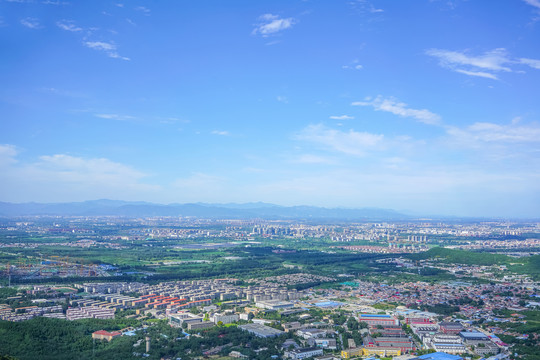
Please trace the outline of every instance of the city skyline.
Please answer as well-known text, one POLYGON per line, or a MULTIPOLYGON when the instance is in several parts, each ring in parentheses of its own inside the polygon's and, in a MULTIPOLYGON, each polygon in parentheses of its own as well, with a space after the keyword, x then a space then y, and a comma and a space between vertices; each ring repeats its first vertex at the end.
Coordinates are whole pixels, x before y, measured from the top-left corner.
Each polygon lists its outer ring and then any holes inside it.
POLYGON ((69 202, 104 198, 161 203, 227 203, 264 202, 287 206, 302 205, 355 208, 376 207, 427 214, 469 216, 538 217, 540 206, 540 112, 538 99, 540 76, 539 26, 540 2, 533 0, 503 1, 492 7, 488 1, 421 1, 410 3, 383 1, 294 1, 164 2, 160 3, 99 1, 91 2, 0 0, 0 39, 2 46, 0 100, 0 202, 69 202))

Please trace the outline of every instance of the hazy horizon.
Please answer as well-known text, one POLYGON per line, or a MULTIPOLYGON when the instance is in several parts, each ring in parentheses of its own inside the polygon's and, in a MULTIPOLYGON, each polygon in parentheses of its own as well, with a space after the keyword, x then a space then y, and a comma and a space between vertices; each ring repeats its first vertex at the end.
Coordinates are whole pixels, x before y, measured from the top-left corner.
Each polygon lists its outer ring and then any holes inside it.
POLYGON ((92 199, 115 199, 161 203, 235 203, 264 202, 286 206, 303 205, 333 208, 381 208, 425 214, 482 217, 538 218, 540 213, 540 65, 540 2, 532 0, 518 0, 505 2, 435 1, 404 2, 367 0, 311 1, 144 2, 0 0, 0 37, 2 45, 0 103, 0 202, 74 202, 92 199))

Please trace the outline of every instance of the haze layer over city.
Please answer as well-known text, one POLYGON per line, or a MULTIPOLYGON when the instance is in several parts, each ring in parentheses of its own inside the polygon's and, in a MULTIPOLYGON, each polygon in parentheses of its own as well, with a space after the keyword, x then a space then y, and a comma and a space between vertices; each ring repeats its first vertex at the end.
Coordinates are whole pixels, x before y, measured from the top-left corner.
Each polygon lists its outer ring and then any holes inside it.
POLYGON ((307 1, 147 2, 3 0, 0 4, 0 35, 2 40, 0 103, 0 184, 2 201, 51 203, 106 199, 160 203, 232 203, 263 202, 287 206, 300 205, 354 208, 376 207, 419 215, 532 218, 539 214, 538 154, 540 134, 538 96, 540 80, 539 3, 534 0, 497 2, 477 1, 307 1))

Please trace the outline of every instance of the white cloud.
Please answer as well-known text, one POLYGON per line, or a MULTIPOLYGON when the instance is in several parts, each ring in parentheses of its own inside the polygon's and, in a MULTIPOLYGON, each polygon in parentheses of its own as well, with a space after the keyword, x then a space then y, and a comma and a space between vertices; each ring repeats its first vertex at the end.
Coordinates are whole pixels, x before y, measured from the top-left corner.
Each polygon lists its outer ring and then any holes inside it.
POLYGON ((115 162, 105 158, 94 158, 88 159, 62 154, 40 156, 40 162, 36 164, 43 170, 52 170, 56 172, 65 180, 72 181, 82 181, 90 174, 93 182, 99 182, 107 180, 118 180, 127 177, 134 179, 143 178, 145 174, 123 164, 115 162))
POLYGON ((120 121, 131 120, 135 119, 135 117, 127 115, 115 114, 95 114, 96 117, 105 119, 118 120, 120 121))
POLYGON ((259 34, 264 37, 267 37, 271 35, 276 34, 284 30, 292 27, 297 21, 293 18, 282 18, 277 15, 269 14, 265 14, 259 17, 259 23, 256 24, 256 26, 252 32, 253 35, 259 34))
POLYGON ((111 51, 116 50, 116 46, 112 43, 101 42, 97 41, 91 42, 93 41, 84 42, 86 46, 92 49, 104 51, 111 51))
POLYGON ((94 41, 85 41, 84 45, 92 49, 105 52, 108 56, 112 58, 116 58, 128 61, 130 60, 129 58, 121 56, 117 53, 115 44, 111 42, 107 43, 108 42, 94 41))
POLYGON ((526 3, 532 6, 538 8, 536 9, 540 9, 540 0, 522 0, 526 3))
POLYGON ((540 126, 531 124, 527 125, 519 125, 520 121, 515 119, 508 125, 502 125, 486 122, 477 122, 463 129, 455 127, 448 127, 447 132, 464 143, 468 143, 475 146, 482 146, 478 143, 540 143, 540 126))
POLYGON ((524 64, 536 69, 540 69, 540 60, 534 59, 525 58, 521 58, 520 60, 519 58, 520 63, 524 64))
POLYGON ((48 0, 44 0, 46 1, 42 1, 42 4, 49 5, 56 5, 54 6, 63 5, 68 5, 71 3, 67 2, 54 1, 48 0))
POLYGON ((419 121, 426 124, 435 125, 440 124, 441 120, 440 116, 426 109, 414 109, 408 108, 408 105, 393 98, 386 98, 386 99, 379 95, 374 100, 366 99, 366 101, 353 102, 351 105, 356 106, 372 106, 377 111, 383 111, 392 113, 404 117, 409 117, 414 118, 419 121))
POLYGON ((372 13, 372 14, 385 12, 384 11, 384 10, 380 8, 376 8, 370 1, 366 0, 354 0, 349 2, 349 4, 352 8, 357 10, 362 13, 372 13))
POLYGON ((41 26, 38 20, 38 19, 27 17, 28 18, 21 19, 20 22, 22 25, 28 28, 33 29, 37 29, 41 28, 41 26))
POLYGON ((540 69, 540 60, 527 58, 521 58, 517 59, 510 57, 505 48, 498 48, 477 56, 470 55, 465 52, 452 51, 439 49, 428 49, 425 53, 430 56, 437 58, 441 66, 456 72, 471 76, 480 77, 496 80, 498 80, 497 72, 510 72, 517 71, 510 67, 521 64, 529 66, 535 69, 540 69))
POLYGON ((17 150, 15 146, 8 144, 0 144, 0 165, 12 164, 16 162, 15 156, 18 154, 17 150))
POLYGON ((137 6, 139 7, 135 7, 135 10, 143 13, 144 15, 149 16, 151 11, 147 8, 143 6, 137 6))
POLYGON ((439 59, 440 65, 451 70, 472 76, 478 76, 493 79, 497 79, 493 72, 510 72, 513 70, 508 66, 514 62, 508 56, 506 49, 502 48, 498 48, 477 56, 469 55, 464 52, 452 51, 440 49, 428 49, 425 54, 439 59))
POLYGON ((353 61, 346 65, 343 65, 342 68, 345 69, 352 69, 359 70, 363 69, 363 65, 359 64, 359 60, 358 59, 354 59, 353 61))
POLYGON ((335 120, 350 120, 355 118, 353 116, 345 115, 341 115, 339 116, 331 116, 328 118, 335 120))
POLYGON ((83 30, 83 29, 75 25, 73 21, 69 20, 61 20, 63 21, 58 21, 56 24, 58 27, 64 30, 72 32, 78 32, 83 30))
POLYGON ((503 65, 510 63, 511 61, 508 57, 506 50, 503 48, 498 48, 479 56, 470 56, 462 52, 444 50, 440 49, 430 49, 426 51, 426 54, 437 58, 441 61, 441 64, 446 66, 463 65, 471 66, 477 68, 495 71, 504 71, 511 72, 510 68, 503 65))
POLYGON ((277 95, 276 100, 279 102, 283 103, 288 104, 288 98, 284 96, 278 96, 277 95))
POLYGON ((223 131, 215 130, 211 132, 212 134, 216 135, 225 136, 229 136, 230 134, 230 132, 228 131, 223 131))
POLYGON ((312 124, 303 129, 300 133, 296 135, 296 139, 309 142, 314 143, 335 151, 351 155, 360 156, 364 156, 367 151, 375 149, 381 146, 384 136, 365 132, 359 132, 352 130, 344 131, 328 128, 321 124, 315 125, 312 124))
POLYGON ((495 75, 490 73, 479 71, 471 71, 459 69, 455 69, 456 72, 461 73, 467 75, 479 77, 490 78, 488 79, 498 80, 498 77, 495 75))
POLYGON ((113 161, 106 158, 86 158, 63 154, 46 155, 40 156, 36 162, 17 162, 15 157, 17 152, 13 145, 1 145, 0 150, 0 187, 5 190, 4 201, 64 201, 87 200, 91 198, 140 198, 142 194, 152 194, 159 190, 158 186, 143 183, 140 181, 148 175, 128 165, 113 161))

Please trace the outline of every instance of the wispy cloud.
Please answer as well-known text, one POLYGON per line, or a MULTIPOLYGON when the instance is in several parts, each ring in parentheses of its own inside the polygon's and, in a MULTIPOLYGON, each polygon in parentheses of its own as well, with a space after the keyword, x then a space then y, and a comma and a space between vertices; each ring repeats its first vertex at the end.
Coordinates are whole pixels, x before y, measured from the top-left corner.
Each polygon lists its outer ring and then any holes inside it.
POLYGON ((114 44, 110 43, 95 41, 94 42, 88 41, 89 42, 85 42, 85 45, 90 48, 92 49, 104 51, 111 51, 116 50, 116 46, 114 44))
POLYGON ((354 60, 350 62, 346 65, 344 65, 343 64, 342 69, 348 69, 359 70, 363 69, 363 65, 360 64, 358 59, 354 59, 354 60))
POLYGON ((300 133, 296 135, 296 139, 317 144, 332 150, 350 155, 360 156, 364 156, 368 150, 374 149, 380 146, 385 136, 366 132, 359 132, 352 130, 346 131, 342 131, 326 127, 321 124, 312 124, 303 129, 300 133))
POLYGON ((342 68, 345 69, 352 69, 359 70, 363 69, 363 65, 359 64, 355 65, 343 65, 342 68))
POLYGON ((522 63, 536 69, 540 69, 540 60, 527 58, 522 58, 518 60, 522 63))
POLYGON ((415 109, 409 108, 407 104, 399 101, 393 98, 384 98, 380 95, 372 100, 368 97, 363 101, 354 102, 350 105, 357 106, 372 106, 377 111, 385 111, 403 117, 413 118, 423 123, 433 125, 440 124, 441 120, 440 116, 426 109, 415 109))
POLYGON ((526 125, 520 125, 518 121, 513 121, 511 124, 503 125, 487 122, 477 122, 465 128, 447 127, 447 133, 465 142, 469 142, 470 144, 489 143, 540 143, 540 126, 532 124, 526 125))
POLYGON ((283 96, 278 96, 277 95, 276 100, 279 102, 283 103, 288 104, 288 102, 289 102, 287 97, 283 96))
POLYGON ((215 130, 211 132, 212 134, 222 136, 229 136, 230 134, 230 132, 229 131, 225 131, 215 130))
POLYGON ((329 116, 330 119, 337 120, 350 120, 355 118, 353 116, 345 115, 341 115, 339 116, 329 116))
POLYGON ((20 22, 22 25, 28 28, 33 29, 39 29, 43 26, 41 26, 38 19, 30 17, 26 17, 28 18, 21 19, 20 22))
POLYGON ((135 117, 127 115, 115 114, 106 114, 100 113, 102 114, 95 114, 96 117, 104 119, 118 120, 119 121, 133 120, 136 118, 135 117))
POLYGON ((0 144, 0 166, 3 165, 12 164, 17 162, 15 158, 15 157, 18 153, 17 149, 14 145, 8 144, 0 144))
POLYGON ((258 18, 259 21, 252 32, 253 35, 259 34, 264 37, 276 34, 284 30, 292 27, 297 21, 293 18, 281 18, 280 16, 271 14, 264 14, 258 18))
POLYGON ((540 0, 522 0, 526 3, 538 9, 540 9, 540 0))
POLYGON ((82 28, 75 25, 74 21, 70 20, 60 20, 62 21, 58 21, 56 24, 60 29, 72 32, 78 32, 83 30, 82 28))
POLYGON ((43 3, 41 4, 50 5, 58 6, 61 5, 68 5, 71 3, 64 1, 56 1, 46 0, 41 2, 43 3))
POLYGON ((519 64, 527 65, 535 69, 540 69, 540 60, 525 58, 516 59, 512 58, 504 48, 498 48, 479 55, 470 55, 466 52, 453 51, 440 49, 428 49, 425 53, 430 56, 437 58, 441 66, 456 72, 471 76, 480 77, 496 80, 498 80, 497 72, 513 72, 512 66, 519 64))
POLYGON ((498 79, 494 72, 510 72, 513 70, 508 66, 513 62, 508 55, 506 49, 502 48, 498 48, 479 55, 470 55, 465 52, 452 51, 440 49, 429 49, 425 51, 427 55, 437 58, 441 66, 460 73, 468 75, 493 79, 498 79))
POLYGON ((135 10, 140 12, 144 14, 145 16, 149 16, 151 12, 150 9, 147 8, 143 6, 138 6, 134 8, 136 9, 135 10))
POLYGON ((487 78, 495 80, 498 80, 497 76, 491 73, 479 71, 472 71, 460 69, 455 69, 456 72, 471 76, 473 76, 487 78))
POLYGON ((362 13, 372 13, 372 14, 385 12, 384 11, 384 10, 380 8, 375 7, 371 1, 365 0, 353 0, 349 2, 349 4, 352 8, 362 13))
POLYGON ((128 61, 130 60, 130 58, 121 56, 117 53, 116 49, 117 49, 115 44, 111 42, 107 43, 108 42, 94 41, 86 41, 85 40, 84 45, 92 49, 105 52, 108 56, 112 58, 116 58, 128 61))

